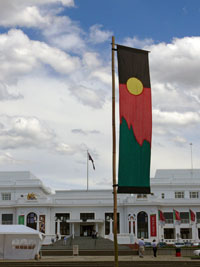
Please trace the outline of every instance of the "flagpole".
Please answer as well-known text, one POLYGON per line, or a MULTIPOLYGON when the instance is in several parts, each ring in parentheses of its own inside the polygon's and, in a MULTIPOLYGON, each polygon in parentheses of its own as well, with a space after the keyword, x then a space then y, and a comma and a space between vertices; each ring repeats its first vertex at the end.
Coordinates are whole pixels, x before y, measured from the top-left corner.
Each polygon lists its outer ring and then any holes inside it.
POLYGON ((87 152, 87 190, 88 192, 89 184, 89 176, 88 178, 89 174, 88 161, 88 149, 87 152))
POLYGON ((113 215, 114 223, 114 246, 115 254, 114 252, 115 260, 115 267, 118 267, 118 251, 117 232, 117 193, 116 174, 116 140, 115 113, 115 64, 114 60, 115 52, 115 38, 116 37, 112 36, 112 126, 113 146, 113 155, 112 160, 113 166, 113 211, 114 217, 113 215))

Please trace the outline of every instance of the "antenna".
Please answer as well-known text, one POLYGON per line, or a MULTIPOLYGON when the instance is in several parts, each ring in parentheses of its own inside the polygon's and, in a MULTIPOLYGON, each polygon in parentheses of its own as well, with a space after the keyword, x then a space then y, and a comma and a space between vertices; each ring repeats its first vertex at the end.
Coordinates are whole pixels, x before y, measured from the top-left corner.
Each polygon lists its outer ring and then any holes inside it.
POLYGON ((191 175, 193 172, 193 156, 192 151, 193 153, 192 149, 192 145, 194 144, 190 143, 191 151, 191 175))

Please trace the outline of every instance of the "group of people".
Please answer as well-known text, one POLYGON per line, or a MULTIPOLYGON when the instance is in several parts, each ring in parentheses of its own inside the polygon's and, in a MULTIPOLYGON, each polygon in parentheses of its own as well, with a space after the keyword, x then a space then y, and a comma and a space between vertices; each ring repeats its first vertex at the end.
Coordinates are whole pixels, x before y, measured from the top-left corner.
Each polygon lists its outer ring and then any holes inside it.
MULTIPOLYGON (((143 238, 139 239, 138 243, 138 247, 139 257, 143 257, 142 258, 144 257, 145 245, 144 238, 142 237, 143 238)), ((155 258, 157 255, 157 243, 155 239, 152 241, 153 254, 155 258)))

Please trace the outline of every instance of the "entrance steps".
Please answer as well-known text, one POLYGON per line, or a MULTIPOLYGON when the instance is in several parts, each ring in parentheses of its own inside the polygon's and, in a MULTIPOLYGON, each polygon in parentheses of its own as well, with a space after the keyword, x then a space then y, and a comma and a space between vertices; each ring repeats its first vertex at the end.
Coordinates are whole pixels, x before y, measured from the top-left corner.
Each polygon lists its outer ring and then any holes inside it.
MULTIPOLYGON (((113 267, 115 262, 111 261, 59 261, 50 262, 34 261, 36 262, 30 261, 25 262, 21 261, 22 262, 17 261, 19 262, 0 262, 0 266, 3 267, 113 267)), ((133 261, 119 261, 119 267, 170 267, 168 266, 175 267, 199 267, 199 262, 185 261, 133 261)))
MULTIPOLYGON (((79 255, 85 255, 83 256, 90 255, 114 255, 114 244, 111 240, 100 237, 94 239, 91 237, 75 237, 74 239, 70 238, 65 242, 63 239, 58 241, 51 245, 45 246, 42 247, 41 252, 43 256, 48 256, 53 255, 57 256, 68 255, 72 255, 73 253, 73 247, 74 245, 78 245, 79 253, 79 255)), ((137 254, 137 251, 135 251, 129 247, 124 245, 118 245, 119 255, 132 255, 137 254)))

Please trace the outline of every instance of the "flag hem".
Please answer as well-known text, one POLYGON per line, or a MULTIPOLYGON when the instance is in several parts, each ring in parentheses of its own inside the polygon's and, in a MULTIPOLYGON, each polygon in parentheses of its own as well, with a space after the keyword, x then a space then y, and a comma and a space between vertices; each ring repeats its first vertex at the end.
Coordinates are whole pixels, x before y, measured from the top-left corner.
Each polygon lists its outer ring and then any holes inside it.
POLYGON ((143 187, 127 186, 121 186, 119 187, 118 188, 117 194, 118 193, 131 193, 146 194, 151 194, 151 192, 150 187, 143 187))

